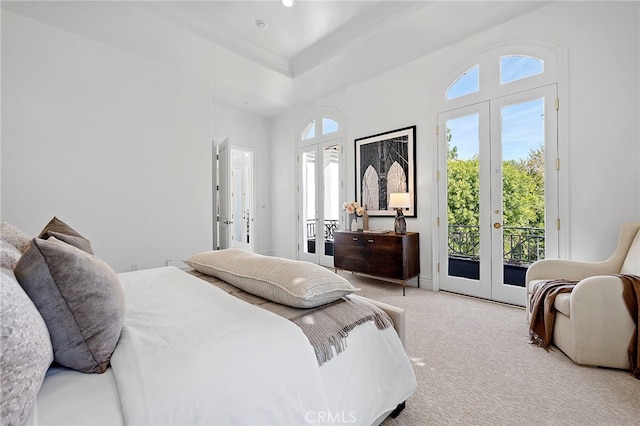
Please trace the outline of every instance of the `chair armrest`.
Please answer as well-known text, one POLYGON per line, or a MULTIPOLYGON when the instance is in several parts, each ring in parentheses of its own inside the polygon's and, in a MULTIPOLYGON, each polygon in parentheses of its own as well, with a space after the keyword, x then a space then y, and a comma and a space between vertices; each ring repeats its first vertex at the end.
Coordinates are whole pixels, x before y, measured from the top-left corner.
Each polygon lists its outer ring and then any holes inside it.
POLYGON ((619 272, 619 268, 616 263, 608 261, 598 262, 586 262, 569 260, 551 259, 543 259, 532 264, 527 271, 526 276, 527 285, 531 280, 554 279, 563 279, 579 281, 592 276, 599 276, 617 273, 619 272))
MULTIPOLYGON (((622 348, 621 352, 626 355, 626 350, 632 335, 635 325, 623 297, 623 284, 620 278, 613 276, 595 276, 580 281, 571 293, 570 308, 570 316, 576 348, 580 353, 594 353, 598 350, 586 348, 597 348, 605 354, 603 359, 607 357, 606 353, 610 350, 620 352, 611 348, 622 348)), ((581 361, 576 362, 595 363, 592 365, 604 365, 594 361, 581 361)), ((626 356, 621 356, 623 367, 626 362, 626 356)))
POLYGON ((589 316, 596 310, 611 311, 611 301, 620 301, 626 310, 622 294, 623 286, 621 279, 615 276, 608 275, 604 276, 594 276, 581 280, 575 287, 571 293, 571 318, 576 314, 585 314, 589 316))

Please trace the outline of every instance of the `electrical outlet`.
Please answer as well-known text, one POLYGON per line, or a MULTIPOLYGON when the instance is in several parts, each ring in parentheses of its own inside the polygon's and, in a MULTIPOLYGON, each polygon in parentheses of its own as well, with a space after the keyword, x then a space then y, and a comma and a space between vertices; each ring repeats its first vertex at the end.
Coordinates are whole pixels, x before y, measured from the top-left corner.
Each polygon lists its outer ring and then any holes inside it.
POLYGON ((166 259, 165 264, 167 266, 173 266, 173 259, 166 259))
POLYGON ((133 265, 132 263, 131 269, 132 271, 136 271, 139 270, 139 264, 135 263, 133 265))

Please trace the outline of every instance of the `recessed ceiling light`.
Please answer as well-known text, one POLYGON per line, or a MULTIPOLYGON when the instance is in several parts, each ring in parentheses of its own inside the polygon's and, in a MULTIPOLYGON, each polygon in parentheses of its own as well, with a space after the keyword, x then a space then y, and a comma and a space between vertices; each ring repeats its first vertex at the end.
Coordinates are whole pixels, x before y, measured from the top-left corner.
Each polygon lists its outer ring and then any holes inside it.
POLYGON ((286 7, 293 7, 295 4, 295 0, 282 0, 282 5, 286 7))
POLYGON ((263 30, 265 30, 267 28, 267 24, 263 21, 259 19, 255 21, 255 23, 258 29, 263 30))

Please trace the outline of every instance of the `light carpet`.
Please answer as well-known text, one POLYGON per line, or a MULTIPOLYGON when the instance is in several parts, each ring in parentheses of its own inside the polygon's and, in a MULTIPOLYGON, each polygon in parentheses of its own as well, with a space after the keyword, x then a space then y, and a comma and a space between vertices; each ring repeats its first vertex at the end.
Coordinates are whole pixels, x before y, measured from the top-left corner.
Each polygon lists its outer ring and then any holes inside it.
POLYGON ((395 419, 386 419, 383 426, 416 425, 640 425, 640 380, 634 379, 627 371, 578 366, 556 348, 549 352, 529 344, 525 309, 518 308, 463 296, 408 287, 405 298, 399 285, 341 271, 341 275, 363 290, 358 294, 407 309, 407 350, 417 378, 418 390, 407 402, 407 408, 395 419))

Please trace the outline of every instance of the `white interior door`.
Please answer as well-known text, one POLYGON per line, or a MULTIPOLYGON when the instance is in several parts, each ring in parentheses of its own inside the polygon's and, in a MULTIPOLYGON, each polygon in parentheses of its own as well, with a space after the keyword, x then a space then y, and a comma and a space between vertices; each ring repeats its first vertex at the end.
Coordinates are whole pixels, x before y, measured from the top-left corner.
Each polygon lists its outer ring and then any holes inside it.
POLYGON ((556 86, 550 85, 438 114, 440 156, 438 168, 442 171, 438 184, 439 199, 438 260, 440 289, 523 306, 525 302, 524 276, 529 265, 535 260, 549 256, 556 256, 558 251, 558 209, 556 160, 557 156, 557 131, 556 86))
POLYGON ((218 249, 225 249, 230 247, 230 234, 231 230, 230 226, 232 223, 229 210, 230 202, 230 193, 229 189, 230 179, 230 163, 231 153, 229 140, 227 137, 218 147, 218 249))
POLYGON ((249 251, 254 251, 254 231, 255 215, 254 202, 253 151, 250 149, 232 146, 231 149, 231 201, 230 205, 231 217, 231 224, 230 228, 231 232, 231 246, 235 248, 240 248, 249 251))

